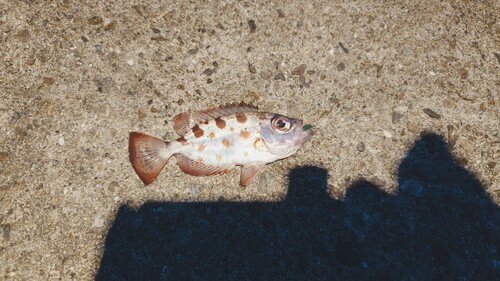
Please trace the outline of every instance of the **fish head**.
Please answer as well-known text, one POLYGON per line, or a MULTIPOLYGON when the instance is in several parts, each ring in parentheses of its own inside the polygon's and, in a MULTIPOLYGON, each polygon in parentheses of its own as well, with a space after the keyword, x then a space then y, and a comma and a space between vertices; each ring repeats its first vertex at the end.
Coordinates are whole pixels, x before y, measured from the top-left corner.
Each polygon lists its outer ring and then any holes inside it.
POLYGON ((267 118, 261 122, 260 126, 262 139, 269 151, 275 155, 280 159, 285 158, 295 153, 306 142, 310 139, 313 134, 311 129, 312 125, 304 125, 303 120, 295 118, 291 118, 283 115, 275 114, 269 114, 267 118))

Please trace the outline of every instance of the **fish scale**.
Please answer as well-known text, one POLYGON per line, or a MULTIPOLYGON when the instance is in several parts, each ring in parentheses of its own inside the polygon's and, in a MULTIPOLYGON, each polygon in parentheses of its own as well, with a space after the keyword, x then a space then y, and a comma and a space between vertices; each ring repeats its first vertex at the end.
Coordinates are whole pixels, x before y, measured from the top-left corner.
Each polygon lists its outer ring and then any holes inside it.
POLYGON ((260 140, 260 133, 258 128, 259 118, 248 113, 248 118, 246 122, 242 124, 237 121, 234 114, 225 118, 226 126, 222 129, 216 126, 215 120, 211 120, 206 124, 198 125, 204 132, 203 136, 199 138, 195 137, 193 131, 186 134, 187 143, 175 149, 177 153, 181 153, 193 159, 203 159, 203 163, 216 165, 229 164, 244 165, 242 164, 258 161, 267 157, 272 158, 273 156, 260 140), (223 144, 223 139, 227 140, 228 146, 223 144), (213 138, 209 137, 212 132, 213 138))
POLYGON ((293 155, 313 134, 310 125, 304 125, 302 120, 272 113, 258 112, 254 106, 242 103, 238 104, 229 104, 206 110, 180 113, 174 117, 174 128, 181 137, 175 141, 169 142, 138 132, 131 132, 129 142, 129 157, 133 167, 145 185, 152 183, 167 162, 172 156, 176 156, 179 167, 186 173, 195 176, 205 176, 225 173, 233 169, 236 165, 243 166, 240 179, 240 185, 245 186, 249 184, 266 164, 293 155))

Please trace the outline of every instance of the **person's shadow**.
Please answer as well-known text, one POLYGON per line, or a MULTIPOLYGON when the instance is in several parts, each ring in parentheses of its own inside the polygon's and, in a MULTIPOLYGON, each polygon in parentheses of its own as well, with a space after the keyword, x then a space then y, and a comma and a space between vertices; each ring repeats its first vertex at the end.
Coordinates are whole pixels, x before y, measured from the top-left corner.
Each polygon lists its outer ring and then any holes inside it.
POLYGON ((360 181, 350 187, 342 201, 332 199, 327 192, 327 173, 323 168, 307 166, 295 169, 289 174, 289 190, 286 199, 277 203, 251 202, 212 202, 202 203, 168 202, 150 202, 135 210, 125 205, 121 207, 106 237, 103 256, 95 280, 465 280, 500 280, 500 207, 488 197, 480 183, 472 174, 455 163, 445 142, 437 135, 429 134, 421 137, 399 165, 399 191, 395 194, 389 194, 369 182, 360 181))

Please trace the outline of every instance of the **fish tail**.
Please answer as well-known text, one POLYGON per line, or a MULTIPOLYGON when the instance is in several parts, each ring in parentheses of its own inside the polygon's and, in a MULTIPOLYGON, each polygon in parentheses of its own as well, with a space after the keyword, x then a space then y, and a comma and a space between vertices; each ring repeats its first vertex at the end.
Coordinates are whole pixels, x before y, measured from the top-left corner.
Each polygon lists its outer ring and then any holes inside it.
POLYGON ((129 158, 134 169, 145 185, 152 183, 156 178, 173 154, 170 148, 170 143, 158 138, 138 132, 131 132, 129 139, 129 158))

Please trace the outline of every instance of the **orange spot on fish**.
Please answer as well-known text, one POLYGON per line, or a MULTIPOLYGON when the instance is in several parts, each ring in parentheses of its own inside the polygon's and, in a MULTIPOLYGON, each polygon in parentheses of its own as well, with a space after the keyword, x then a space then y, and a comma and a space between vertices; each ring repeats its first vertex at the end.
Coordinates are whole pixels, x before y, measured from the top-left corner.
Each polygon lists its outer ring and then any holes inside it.
POLYGON ((258 137, 254 140, 253 146, 256 147, 259 141, 260 143, 261 139, 258 137))
POLYGON ((231 145, 230 141, 228 139, 224 138, 223 137, 222 144, 226 147, 230 147, 231 145))
POLYGON ((216 126, 220 129, 224 129, 226 125, 226 123, 222 118, 218 117, 216 119, 215 117, 216 126))
POLYGON ((245 123, 247 119, 247 116, 243 113, 237 113, 236 116, 237 121, 240 123, 245 123))
POLYGON ((204 144, 200 144, 198 147, 198 151, 200 151, 200 152, 204 150, 205 149, 205 145, 204 144))
POLYGON ((214 132, 211 132, 209 135, 210 139, 216 138, 215 137, 215 136, 214 132))
POLYGON ((204 163, 202 162, 204 161, 202 157, 199 157, 195 160, 198 162, 204 163))
POLYGON ((186 144, 187 143, 187 139, 183 138, 185 137, 181 137, 177 139, 177 143, 178 142, 182 144, 186 144))
POLYGON ((250 132, 245 129, 246 130, 242 130, 240 133, 240 137, 244 138, 245 139, 249 138, 250 136, 250 132))
POLYGON ((234 128, 232 127, 230 127, 230 131, 233 132, 234 130, 234 128))
POLYGON ((196 138, 198 138, 202 136, 203 136, 204 132, 198 125, 195 125, 192 129, 192 131, 196 138))

